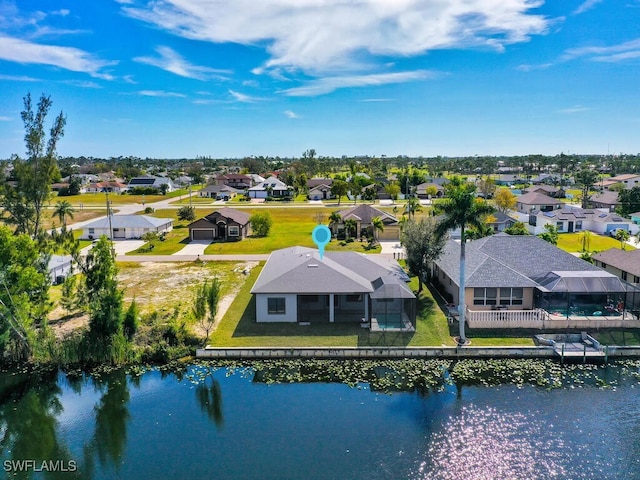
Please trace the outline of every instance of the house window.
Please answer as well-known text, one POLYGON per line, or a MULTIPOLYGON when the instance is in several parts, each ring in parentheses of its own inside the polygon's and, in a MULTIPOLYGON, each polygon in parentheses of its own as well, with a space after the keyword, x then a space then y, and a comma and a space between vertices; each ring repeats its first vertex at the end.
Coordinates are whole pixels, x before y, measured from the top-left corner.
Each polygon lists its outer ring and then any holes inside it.
POLYGON ((530 215, 529 218, 529 225, 534 226, 536 226, 537 222, 537 217, 534 215, 530 215))
POLYGON ((500 288, 500 305, 523 305, 523 288, 500 288))
POLYGON ((634 276, 633 284, 634 283, 640 283, 640 278, 638 276, 634 276))
POLYGON ((268 314, 286 314, 285 304, 286 306, 286 299, 283 297, 274 297, 272 298, 268 298, 268 314))
POLYGON ((497 305, 497 288, 474 288, 474 305, 497 305))
POLYGON ((621 274, 621 276, 622 280, 627 281, 627 279, 628 275, 626 271, 622 271, 621 274))
POLYGON ((239 236, 239 227, 237 226, 229 226, 228 229, 228 235, 231 236, 239 236))
POLYGON ((575 230, 582 230, 582 221, 576 221, 575 226, 575 230))
POLYGON ((318 299, 318 296, 316 295, 306 295, 302 296, 302 302, 305 303, 317 303, 318 299))
POLYGON ((362 300, 362 295, 360 294, 355 294, 351 295, 346 295, 346 301, 349 302, 361 302, 362 300))
POLYGON ((557 222, 556 225, 556 229, 557 227, 558 231, 563 231, 564 229, 564 222, 557 222))
POLYGON ((88 231, 89 235, 94 235, 95 233, 95 229, 93 228, 89 228, 88 231))

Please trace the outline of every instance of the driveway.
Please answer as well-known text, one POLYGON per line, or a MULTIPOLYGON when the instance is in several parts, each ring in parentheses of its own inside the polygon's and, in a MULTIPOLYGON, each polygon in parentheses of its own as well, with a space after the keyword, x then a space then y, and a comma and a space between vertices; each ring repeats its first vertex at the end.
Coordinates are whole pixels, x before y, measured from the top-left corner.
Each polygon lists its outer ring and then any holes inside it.
POLYGON ((394 255, 394 258, 403 258, 406 256, 405 252, 404 247, 401 246, 399 240, 393 241, 380 241, 381 249, 381 254, 390 255, 388 256, 394 255))
POLYGON ((204 255, 204 251, 208 245, 212 243, 211 240, 193 240, 182 249, 172 255, 204 255))
POLYGON ((114 240, 113 244, 116 255, 123 255, 127 253, 137 249, 144 245, 146 242, 142 240, 114 240))

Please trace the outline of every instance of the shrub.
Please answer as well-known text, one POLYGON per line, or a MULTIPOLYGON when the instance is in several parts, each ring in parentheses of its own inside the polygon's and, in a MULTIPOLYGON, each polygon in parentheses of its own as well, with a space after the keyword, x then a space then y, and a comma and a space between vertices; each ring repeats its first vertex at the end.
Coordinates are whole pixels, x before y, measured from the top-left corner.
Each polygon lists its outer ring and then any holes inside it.
POLYGON ((250 218, 251 227, 254 235, 261 237, 265 237, 269 234, 272 223, 271 215, 267 212, 260 212, 252 215, 250 218))

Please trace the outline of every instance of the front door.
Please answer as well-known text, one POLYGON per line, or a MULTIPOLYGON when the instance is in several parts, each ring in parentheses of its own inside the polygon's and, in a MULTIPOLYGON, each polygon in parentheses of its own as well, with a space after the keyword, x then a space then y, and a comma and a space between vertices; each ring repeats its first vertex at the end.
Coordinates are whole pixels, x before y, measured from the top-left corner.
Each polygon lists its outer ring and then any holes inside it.
POLYGON ((226 240, 226 225, 222 223, 219 223, 218 226, 217 238, 222 240, 226 240))
POLYGON ((568 232, 570 233, 574 232, 574 223, 573 221, 569 221, 568 224, 568 232))

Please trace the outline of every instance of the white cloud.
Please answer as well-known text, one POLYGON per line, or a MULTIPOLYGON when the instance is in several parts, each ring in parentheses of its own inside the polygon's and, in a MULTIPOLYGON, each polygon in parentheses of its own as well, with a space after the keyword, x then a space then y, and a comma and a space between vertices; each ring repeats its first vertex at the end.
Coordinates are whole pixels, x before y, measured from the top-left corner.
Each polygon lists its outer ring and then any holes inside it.
POLYGON ((361 100, 363 102, 372 102, 370 103, 386 102, 393 101, 393 99, 387 98, 370 98, 361 100))
POLYGON ((518 70, 525 72, 548 69, 549 68, 553 66, 553 63, 546 63, 544 64, 533 65, 523 64, 518 66, 517 69, 518 70))
POLYGON ((602 0, 585 0, 580 6, 573 11, 573 14, 577 15, 585 12, 592 9, 593 8, 598 4, 602 2, 602 0))
POLYGON ((418 55, 439 49, 486 47, 500 51, 510 44, 528 41, 532 35, 546 33, 551 20, 533 11, 542 4, 541 0, 364 0, 354 1, 332 0, 192 0, 157 0, 138 6, 123 6, 122 10, 128 16, 151 24, 182 37, 218 43, 232 42, 250 46, 264 45, 270 57, 257 71, 270 72, 291 69, 313 75, 366 71, 381 58, 386 65, 391 57, 404 57, 418 55))
POLYGON ((559 109, 559 113, 568 114, 580 113, 583 112, 591 110, 590 108, 582 106, 583 105, 577 105, 572 107, 560 110, 559 109))
POLYGON ((103 88, 102 86, 94 82, 90 81, 73 80, 69 80, 67 81, 62 82, 64 83, 73 86, 84 88, 98 89, 103 88))
POLYGON ((8 75, 0 74, 0 80, 12 81, 27 82, 37 82, 42 80, 40 80, 32 77, 24 76, 20 76, 8 75))
POLYGON ((161 97, 170 97, 183 98, 186 96, 183 94, 173 92, 169 92, 162 90, 143 90, 137 92, 140 96, 161 97))
POLYGON ((354 87, 375 86, 394 83, 402 83, 427 79, 434 78, 441 73, 419 70, 417 71, 376 74, 328 77, 315 80, 309 82, 305 85, 284 90, 280 93, 290 96, 316 96, 330 93, 338 89, 354 87))
POLYGON ((569 60, 577 58, 588 58, 595 61, 615 63, 640 57, 640 38, 616 45, 604 47, 600 46, 582 47, 566 50, 562 60, 569 60))
POLYGON ((208 80, 213 78, 220 79, 226 79, 225 75, 232 74, 230 70, 214 69, 209 67, 193 65, 189 63, 175 51, 169 47, 163 46, 158 46, 155 51, 160 55, 160 58, 148 57, 137 57, 133 59, 137 62, 142 63, 157 67, 183 77, 201 80, 208 80))
POLYGON ((10 117, 4 116, 0 116, 0 121, 4 121, 3 122, 7 121, 11 121, 12 119, 10 117))
POLYGON ((94 77, 111 80, 112 76, 101 71, 108 66, 114 65, 116 62, 102 60, 85 51, 71 47, 38 44, 11 37, 0 35, 0 59, 25 64, 38 64, 49 65, 72 71, 86 73, 94 77))
POLYGON ((296 119, 300 118, 299 115, 294 112, 290 110, 286 110, 282 113, 284 113, 284 115, 291 119, 296 119))
POLYGON ((228 91, 229 93, 236 101, 244 103, 254 103, 263 100, 257 97, 253 97, 230 89, 228 91))

